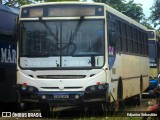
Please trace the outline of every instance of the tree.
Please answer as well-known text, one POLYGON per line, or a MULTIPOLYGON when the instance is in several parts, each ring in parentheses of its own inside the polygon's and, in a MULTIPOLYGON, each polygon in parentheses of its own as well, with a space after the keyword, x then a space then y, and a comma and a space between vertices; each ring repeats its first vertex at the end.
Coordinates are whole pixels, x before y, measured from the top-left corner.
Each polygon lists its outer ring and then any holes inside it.
POLYGON ((151 26, 151 22, 150 19, 143 18, 143 21, 142 19, 141 24, 145 26, 149 29, 155 29, 151 26))
POLYGON ((4 5, 12 7, 18 7, 22 5, 29 4, 33 3, 32 2, 32 0, 2 0, 4 4, 4 5))
POLYGON ((130 17, 138 22, 142 22, 140 21, 144 19, 144 15, 143 10, 141 6, 143 5, 135 3, 133 2, 135 1, 131 0, 127 3, 125 3, 124 8, 125 11, 122 11, 124 14, 130 17))
POLYGON ((143 5, 135 3, 134 4, 134 0, 130 0, 127 2, 124 0, 93 0, 96 2, 100 2, 105 3, 114 8, 120 12, 121 12, 129 17, 130 17, 135 20, 139 22, 144 18, 143 10, 141 6, 143 5))
POLYGON ((154 24, 154 27, 157 28, 160 32, 160 25, 159 27, 160 23, 160 0, 155 0, 153 6, 151 8, 151 14, 150 18, 154 24))
POLYGON ((125 11, 125 2, 124 4, 125 0, 106 0, 106 3, 110 6, 121 12, 124 11, 125 11))
POLYGON ((45 0, 48 2, 56 2, 61 1, 59 2, 64 1, 80 1, 78 0, 45 0))

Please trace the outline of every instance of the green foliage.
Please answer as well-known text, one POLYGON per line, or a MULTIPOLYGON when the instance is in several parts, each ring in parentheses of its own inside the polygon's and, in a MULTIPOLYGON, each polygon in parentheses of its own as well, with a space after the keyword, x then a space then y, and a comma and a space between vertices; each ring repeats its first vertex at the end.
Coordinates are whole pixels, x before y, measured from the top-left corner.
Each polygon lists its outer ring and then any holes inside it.
POLYGON ((143 8, 142 10, 142 5, 140 4, 134 3, 134 0, 130 0, 127 2, 124 0, 93 0, 96 2, 100 2, 105 3, 114 8, 120 12, 121 12, 131 18, 142 24, 147 27, 151 29, 153 29, 151 25, 150 24, 149 19, 147 19, 144 17, 143 8))
POLYGON ((105 3, 112 7, 121 12, 129 17, 130 17, 135 20, 139 22, 144 18, 143 10, 141 6, 143 5, 135 3, 134 4, 134 0, 131 0, 127 2, 124 0, 93 0, 96 2, 100 2, 105 3))
POLYGON ((18 7, 22 5, 29 4, 33 3, 32 2, 31 0, 4 0, 3 3, 4 1, 4 5, 12 7, 18 7))
POLYGON ((125 3, 124 8, 125 11, 123 13, 126 15, 139 22, 144 18, 144 15, 143 10, 141 6, 143 5, 135 3, 133 2, 135 1, 131 0, 127 3, 125 3))
POLYGON ((47 2, 56 2, 69 1, 80 1, 78 0, 47 0, 47 2))
POLYGON ((151 25, 151 21, 149 19, 143 18, 143 21, 142 19, 141 24, 145 26, 149 29, 154 29, 151 25))
POLYGON ((121 12, 124 11, 125 11, 125 3, 124 2, 126 1, 122 0, 107 0, 106 3, 110 6, 121 12))
POLYGON ((159 27, 160 23, 160 0, 155 0, 153 6, 151 8, 151 14, 150 18, 153 23, 154 23, 154 27, 158 29, 160 32, 160 25, 159 27))

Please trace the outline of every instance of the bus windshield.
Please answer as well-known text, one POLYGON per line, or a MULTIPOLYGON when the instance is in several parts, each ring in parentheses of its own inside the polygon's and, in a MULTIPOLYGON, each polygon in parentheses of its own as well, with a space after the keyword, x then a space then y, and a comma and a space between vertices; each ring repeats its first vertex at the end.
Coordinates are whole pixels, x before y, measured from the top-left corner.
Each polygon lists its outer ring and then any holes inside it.
POLYGON ((149 53, 150 57, 150 67, 157 67, 157 55, 156 52, 157 54, 156 50, 156 46, 155 41, 151 40, 149 40, 149 51, 150 55, 149 53))
MULTIPOLYGON (((104 63, 104 21, 102 20, 77 20, 69 21, 65 20, 61 20, 59 21, 27 21, 21 22, 21 32, 20 53, 20 57, 24 57, 30 59, 35 58, 39 58, 39 61, 43 60, 43 59, 48 57, 52 58, 53 61, 54 57, 58 63, 55 65, 50 66, 52 67, 77 67, 81 66, 86 67, 93 66, 91 67, 102 66, 104 63), (98 61, 96 64, 96 60, 98 61)), ((43 66, 41 65, 37 66, 37 65, 34 67, 50 67, 48 62, 48 65, 43 66)))

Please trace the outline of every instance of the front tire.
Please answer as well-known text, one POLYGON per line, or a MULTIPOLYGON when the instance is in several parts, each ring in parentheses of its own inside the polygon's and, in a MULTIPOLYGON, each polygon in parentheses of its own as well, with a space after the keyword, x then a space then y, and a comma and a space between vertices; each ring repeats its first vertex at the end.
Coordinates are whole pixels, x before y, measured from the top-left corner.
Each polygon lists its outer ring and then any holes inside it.
POLYGON ((47 118, 48 118, 52 115, 51 114, 52 111, 50 106, 49 103, 45 102, 41 102, 40 104, 39 102, 39 106, 42 117, 47 118))

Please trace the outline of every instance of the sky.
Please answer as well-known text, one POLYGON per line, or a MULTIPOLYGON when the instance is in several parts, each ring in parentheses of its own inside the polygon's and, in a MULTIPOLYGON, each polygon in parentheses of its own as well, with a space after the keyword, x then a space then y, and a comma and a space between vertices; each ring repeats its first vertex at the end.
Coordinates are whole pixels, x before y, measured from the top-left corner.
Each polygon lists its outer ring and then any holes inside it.
MULTIPOLYGON (((146 18, 148 18, 150 15, 151 10, 149 10, 152 6, 154 2, 154 0, 134 0, 135 3, 139 3, 142 4, 143 12, 144 13, 146 18)), ((125 0, 128 1, 130 0, 125 0)))
MULTIPOLYGON (((148 18, 150 15, 151 10, 150 9, 152 6, 154 2, 154 0, 134 0, 135 3, 138 3, 142 4, 143 12, 144 13, 146 18, 148 18)), ((93 0, 88 0, 86 1, 90 2, 93 0)), ((128 1, 130 0, 125 0, 128 1)), ((81 1, 82 0, 80 0, 80 1, 81 1)))

